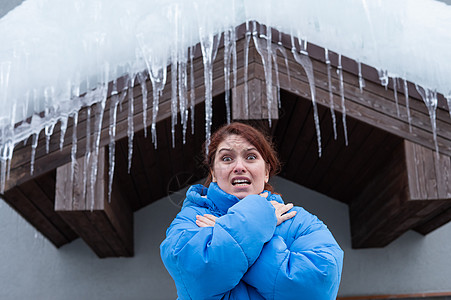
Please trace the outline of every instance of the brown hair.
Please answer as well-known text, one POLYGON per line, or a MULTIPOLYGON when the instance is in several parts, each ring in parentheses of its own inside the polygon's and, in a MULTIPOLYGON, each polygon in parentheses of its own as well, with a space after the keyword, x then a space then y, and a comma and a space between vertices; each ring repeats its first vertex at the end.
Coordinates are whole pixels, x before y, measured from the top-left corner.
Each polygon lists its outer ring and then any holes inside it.
MULTIPOLYGON (((260 131, 249 125, 238 122, 235 122, 221 126, 212 136, 208 148, 208 155, 204 153, 205 163, 209 170, 207 179, 204 186, 208 186, 212 181, 212 176, 211 172, 213 169, 215 158, 217 148, 222 141, 230 135, 238 135, 244 138, 251 144, 256 147, 257 151, 261 154, 266 163, 269 168, 269 176, 270 178, 278 173, 280 169, 280 163, 273 145, 267 137, 260 131)), ((274 193, 273 187, 269 183, 265 183, 264 189, 274 193)))

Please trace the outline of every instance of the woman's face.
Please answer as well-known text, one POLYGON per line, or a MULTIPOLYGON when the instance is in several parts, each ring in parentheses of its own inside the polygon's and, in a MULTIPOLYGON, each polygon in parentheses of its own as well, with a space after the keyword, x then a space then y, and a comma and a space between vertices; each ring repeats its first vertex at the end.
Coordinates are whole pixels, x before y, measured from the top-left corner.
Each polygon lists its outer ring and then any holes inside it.
POLYGON ((269 178, 269 171, 264 160, 261 155, 254 146, 241 136, 233 134, 228 136, 219 144, 215 154, 215 159, 212 173, 214 182, 217 182, 218 186, 224 191, 241 199, 251 194, 258 194, 262 192, 266 183, 269 178))

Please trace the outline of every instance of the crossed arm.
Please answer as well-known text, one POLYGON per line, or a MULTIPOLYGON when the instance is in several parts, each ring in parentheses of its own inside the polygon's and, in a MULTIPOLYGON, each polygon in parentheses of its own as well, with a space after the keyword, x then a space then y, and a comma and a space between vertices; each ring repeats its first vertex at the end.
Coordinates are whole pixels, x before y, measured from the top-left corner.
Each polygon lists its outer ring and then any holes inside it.
MULTIPOLYGON (((254 195, 245 201, 241 201, 231 208, 227 214, 219 218, 209 214, 202 215, 193 210, 184 220, 177 220, 168 230, 168 237, 161 246, 163 261, 175 280, 181 299, 220 299, 242 281, 253 287, 265 298, 278 299, 299 299, 299 295, 308 295, 307 299, 333 299, 336 295, 340 279, 343 254, 330 233, 321 221, 301 209, 295 209, 289 212, 293 205, 270 202, 254 195), (274 234, 277 225, 284 226, 285 221, 292 218, 299 214, 293 224, 297 224, 296 234, 289 243, 280 236, 274 234)), ((294 225, 285 223, 288 227, 294 225)))
MULTIPOLYGON (((292 218, 296 215, 296 211, 287 212, 293 208, 293 204, 291 203, 286 204, 280 203, 276 201, 269 201, 274 207, 275 211, 275 215, 277 219, 277 226, 287 220, 292 218)), ((202 215, 196 215, 196 224, 200 227, 214 227, 217 217, 213 215, 209 214, 202 215)), ((260 194, 264 199, 268 196, 268 193, 265 192, 260 194)))

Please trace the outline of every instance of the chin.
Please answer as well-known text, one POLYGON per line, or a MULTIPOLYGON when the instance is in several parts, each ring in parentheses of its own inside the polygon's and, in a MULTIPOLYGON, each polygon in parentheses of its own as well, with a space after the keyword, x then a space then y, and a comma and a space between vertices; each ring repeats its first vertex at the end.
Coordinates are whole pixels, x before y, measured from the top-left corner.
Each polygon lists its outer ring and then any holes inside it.
POLYGON ((242 199, 250 195, 254 195, 253 194, 257 195, 259 193, 255 192, 248 192, 241 191, 239 192, 231 193, 235 196, 241 200, 242 199))
POLYGON ((251 194, 249 193, 234 193, 233 195, 237 197, 237 198, 241 200, 242 199, 251 194))

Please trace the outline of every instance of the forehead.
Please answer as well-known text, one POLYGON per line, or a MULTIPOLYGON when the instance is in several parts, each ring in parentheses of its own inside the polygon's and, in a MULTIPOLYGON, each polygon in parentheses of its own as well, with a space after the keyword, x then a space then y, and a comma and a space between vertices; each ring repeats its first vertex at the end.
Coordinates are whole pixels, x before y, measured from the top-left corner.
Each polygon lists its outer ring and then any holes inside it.
POLYGON ((233 151, 238 151, 251 148, 255 148, 255 146, 251 144, 251 143, 241 136, 235 134, 231 134, 226 137, 218 146, 217 151, 219 151, 222 149, 229 149, 233 151))

